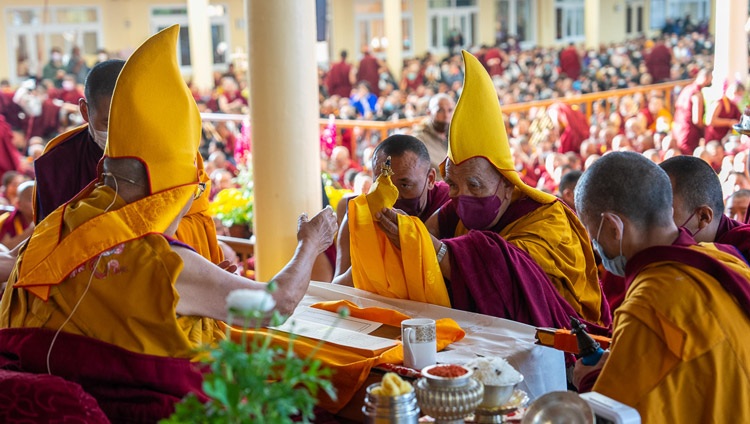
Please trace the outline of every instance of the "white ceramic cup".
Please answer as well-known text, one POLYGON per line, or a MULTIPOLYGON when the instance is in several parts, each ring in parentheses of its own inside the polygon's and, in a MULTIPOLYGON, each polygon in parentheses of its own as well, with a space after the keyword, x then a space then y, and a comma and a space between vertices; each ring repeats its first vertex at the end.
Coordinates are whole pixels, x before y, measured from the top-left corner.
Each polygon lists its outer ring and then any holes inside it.
POLYGON ((435 320, 424 318, 407 319, 401 322, 403 348, 404 354, 404 366, 419 370, 427 366, 436 364, 436 353, 437 349, 436 340, 436 325, 435 320))

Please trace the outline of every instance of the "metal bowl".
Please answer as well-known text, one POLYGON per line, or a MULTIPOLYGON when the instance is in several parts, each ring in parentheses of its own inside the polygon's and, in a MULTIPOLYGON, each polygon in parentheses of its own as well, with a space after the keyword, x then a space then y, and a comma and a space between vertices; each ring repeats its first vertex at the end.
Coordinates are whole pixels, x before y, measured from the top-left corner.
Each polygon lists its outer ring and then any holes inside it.
POLYGON ((529 406, 523 419, 521 424, 594 424, 595 420, 594 412, 586 401, 581 398, 577 393, 568 391, 569 392, 550 392, 540 397, 529 406))
POLYGON ((499 407, 505 405, 511 397, 517 384, 524 380, 522 375, 518 381, 508 385, 498 386, 484 384, 484 394, 482 402, 478 407, 489 408, 499 407))

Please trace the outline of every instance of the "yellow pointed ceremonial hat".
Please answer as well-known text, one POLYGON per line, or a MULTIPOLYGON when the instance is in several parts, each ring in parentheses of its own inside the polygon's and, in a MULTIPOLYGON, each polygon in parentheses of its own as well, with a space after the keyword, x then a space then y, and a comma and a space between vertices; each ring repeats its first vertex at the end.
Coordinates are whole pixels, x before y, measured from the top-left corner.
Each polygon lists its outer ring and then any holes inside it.
POLYGON ((165 29, 151 37, 141 45, 127 61, 117 81, 111 105, 109 125, 107 142, 104 153, 105 157, 116 158, 136 158, 143 162, 147 169, 152 194, 183 185, 198 183, 198 172, 195 161, 201 135, 201 120, 199 110, 181 74, 177 60, 176 49, 179 33, 179 24, 165 29))
POLYGON ((465 71, 463 88, 452 118, 449 129, 448 159, 453 163, 459 165, 466 160, 477 157, 484 157, 508 180, 521 191, 534 200, 541 203, 549 203, 556 200, 556 197, 526 185, 516 171, 496 90, 491 78, 479 60, 463 49, 462 53, 465 65, 465 71))

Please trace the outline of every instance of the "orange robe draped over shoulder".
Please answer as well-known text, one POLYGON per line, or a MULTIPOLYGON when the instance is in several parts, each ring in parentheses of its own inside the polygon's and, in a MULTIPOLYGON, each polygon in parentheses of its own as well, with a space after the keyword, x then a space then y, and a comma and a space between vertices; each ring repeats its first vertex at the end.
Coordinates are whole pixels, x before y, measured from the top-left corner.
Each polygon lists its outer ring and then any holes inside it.
MULTIPOLYGON (((24 259, 25 248, 20 252, 18 263, 11 276, 0 304, 0 328, 44 328, 82 335, 106 342, 134 352, 161 356, 191 358, 195 355, 193 349, 204 343, 210 343, 222 337, 223 333, 214 320, 200 317, 177 317, 175 309, 179 296, 174 286, 183 265, 181 258, 171 249, 169 240, 160 234, 148 234, 140 238, 123 243, 102 253, 98 265, 95 257, 77 267, 62 283, 50 287, 49 298, 46 302, 22 288, 12 288, 18 279, 24 259), (80 299, 79 307, 71 314, 80 299), (69 315, 71 319, 62 327, 69 315)), ((109 205, 115 210, 125 205, 123 200, 115 197, 113 190, 105 185, 93 190, 86 198, 67 204, 60 229, 62 241, 75 228, 103 213, 109 205)), ((97 236, 90 231, 91 238, 97 236)))
MULTIPOLYGON (((750 338, 750 318, 716 278, 700 269, 680 262, 659 261, 644 267, 630 285, 625 300, 615 314, 613 340, 611 353, 594 386, 594 390, 633 407, 639 411, 644 423, 750 422, 750 338)), ((750 279, 750 271, 742 260, 711 245, 689 247, 720 261, 728 268, 746 279, 750 279)))

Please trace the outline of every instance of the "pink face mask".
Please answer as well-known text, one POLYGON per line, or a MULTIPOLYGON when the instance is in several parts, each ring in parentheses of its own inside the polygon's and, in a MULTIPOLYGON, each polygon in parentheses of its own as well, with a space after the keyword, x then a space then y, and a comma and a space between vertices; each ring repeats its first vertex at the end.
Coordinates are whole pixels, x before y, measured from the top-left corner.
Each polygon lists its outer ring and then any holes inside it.
POLYGON ((494 195, 483 197, 476 197, 464 195, 457 196, 457 213, 464 226, 469 229, 480 230, 486 229, 490 226, 497 216, 502 205, 502 200, 494 195))

